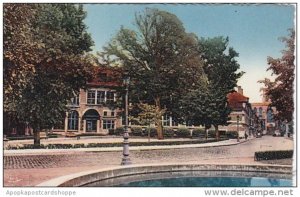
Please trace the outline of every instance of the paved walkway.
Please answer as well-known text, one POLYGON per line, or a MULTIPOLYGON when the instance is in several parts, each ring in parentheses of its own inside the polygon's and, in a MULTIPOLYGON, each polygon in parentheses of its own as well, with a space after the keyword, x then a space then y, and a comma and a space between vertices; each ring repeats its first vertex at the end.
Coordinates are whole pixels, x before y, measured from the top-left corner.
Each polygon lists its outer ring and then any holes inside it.
MULTIPOLYGON (((4 186, 33 186, 50 179, 61 176, 82 171, 93 170, 109 167, 120 166, 123 151, 119 150, 107 152, 99 151, 81 151, 75 152, 68 150, 55 153, 51 152, 40 154, 9 154, 5 153, 4 160, 4 186)), ((253 160, 254 151, 260 151, 265 150, 276 149, 280 150, 285 149, 293 149, 293 141, 279 137, 263 136, 265 137, 259 138, 235 145, 221 146, 192 147, 178 148, 169 147, 168 149, 150 150, 133 150, 131 146, 130 158, 134 164, 169 163, 169 162, 184 163, 188 162, 203 163, 238 163, 242 164, 259 163, 253 160)), ((280 164, 290 164, 290 160, 285 163, 280 164)))

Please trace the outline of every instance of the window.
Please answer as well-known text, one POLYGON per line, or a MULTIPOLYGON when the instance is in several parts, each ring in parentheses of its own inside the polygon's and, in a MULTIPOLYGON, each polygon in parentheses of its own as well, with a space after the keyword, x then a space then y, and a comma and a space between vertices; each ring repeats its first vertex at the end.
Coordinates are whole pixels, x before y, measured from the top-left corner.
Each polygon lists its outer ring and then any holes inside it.
POLYGON ((263 107, 259 107, 259 117, 262 117, 262 112, 263 114, 262 108, 263 107))
POLYGON ((109 102, 114 102, 114 92, 106 92, 106 101, 109 102))
POLYGON ((178 124, 172 117, 172 126, 178 126, 178 124))
POLYGON ((76 111, 72 111, 69 113, 68 120, 68 130, 78 130, 78 113, 76 111))
POLYGON ((104 111, 103 114, 103 116, 107 116, 108 112, 107 114, 107 111, 104 111))
POLYGON ((76 106, 80 105, 79 104, 79 96, 77 96, 72 98, 71 99, 71 105, 76 106))
POLYGON ((115 116, 115 112, 113 111, 111 111, 111 116, 114 117, 115 116))
POLYGON ((170 117, 168 115, 164 115, 162 119, 163 126, 170 126, 170 117))
POLYGON ((95 104, 95 97, 96 91, 94 90, 88 90, 87 97, 87 103, 90 104, 95 104))
POLYGON ((103 129, 114 129, 115 127, 115 121, 113 120, 103 120, 103 129))
POLYGON ((105 91, 97 91, 97 104, 100 104, 105 102, 105 91))
POLYGON ((268 108, 267 113, 267 122, 274 122, 273 119, 273 110, 270 108, 268 108))

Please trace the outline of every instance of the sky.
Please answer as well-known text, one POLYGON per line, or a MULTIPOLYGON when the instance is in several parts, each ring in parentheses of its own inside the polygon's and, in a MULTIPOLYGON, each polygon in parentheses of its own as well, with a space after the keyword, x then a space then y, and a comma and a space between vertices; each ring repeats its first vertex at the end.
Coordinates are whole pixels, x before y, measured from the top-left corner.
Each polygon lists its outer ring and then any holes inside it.
POLYGON ((182 22, 187 32, 194 33, 199 37, 211 38, 218 36, 229 37, 229 46, 234 48, 239 54, 237 60, 240 65, 240 70, 246 73, 239 79, 238 83, 244 90, 244 95, 249 97, 250 102, 261 102, 262 100, 260 89, 263 85, 256 82, 265 78, 274 78, 270 71, 266 72, 267 66, 267 57, 279 58, 282 56, 281 51, 286 47, 278 38, 288 36, 288 28, 294 28, 295 7, 293 5, 271 4, 141 4, 85 4, 84 8, 87 12, 87 16, 85 22, 88 28, 87 30, 91 35, 95 43, 92 51, 103 51, 102 47, 106 45, 115 36, 122 26, 127 28, 134 29, 135 13, 142 13, 147 8, 157 8, 175 14, 182 22))

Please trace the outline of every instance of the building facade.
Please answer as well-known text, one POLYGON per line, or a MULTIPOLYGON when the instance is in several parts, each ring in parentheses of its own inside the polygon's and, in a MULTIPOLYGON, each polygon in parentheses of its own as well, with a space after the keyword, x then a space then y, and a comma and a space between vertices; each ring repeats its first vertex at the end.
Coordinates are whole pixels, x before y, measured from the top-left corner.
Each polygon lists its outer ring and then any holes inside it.
POLYGON ((231 118, 228 122, 229 124, 220 128, 226 131, 233 131, 238 133, 239 137, 245 137, 245 133, 249 136, 253 135, 254 129, 254 120, 253 113, 251 108, 251 104, 249 102, 249 98, 245 96, 244 96, 242 87, 238 85, 237 91, 232 92, 227 95, 228 104, 232 111, 229 116, 231 118))
POLYGON ((122 86, 120 79, 121 75, 119 70, 110 68, 100 68, 96 70, 96 77, 91 81, 87 83, 87 89, 81 89, 78 95, 71 99, 70 103, 68 105, 69 110, 66 113, 64 124, 63 128, 56 128, 53 130, 57 132, 64 131, 65 133, 69 132, 80 133, 93 133, 107 135, 110 129, 114 129, 122 125, 122 119, 118 116, 121 110, 117 107, 117 94, 116 89, 122 86))
POLYGON ((277 112, 275 107, 270 107, 271 102, 269 98, 267 97, 265 93, 265 89, 262 89, 263 93, 263 97, 262 102, 252 103, 252 109, 255 114, 258 118, 258 122, 259 126, 260 129, 263 134, 274 134, 274 131, 278 129, 279 125, 279 124, 276 120, 275 122, 274 116, 277 112))

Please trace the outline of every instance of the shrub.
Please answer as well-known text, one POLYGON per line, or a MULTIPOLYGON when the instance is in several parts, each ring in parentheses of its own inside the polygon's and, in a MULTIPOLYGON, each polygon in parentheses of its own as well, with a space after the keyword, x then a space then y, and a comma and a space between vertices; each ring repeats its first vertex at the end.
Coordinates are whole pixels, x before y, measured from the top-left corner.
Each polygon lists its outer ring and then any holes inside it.
POLYGON ((192 132, 192 136, 195 137, 200 137, 205 138, 206 132, 205 134, 205 129, 194 129, 192 132))
POLYGON ((46 147, 49 149, 68 149, 73 148, 73 145, 71 144, 48 144, 46 147))
POLYGON ((208 133, 208 138, 216 138, 216 131, 214 130, 209 130, 208 133))
POLYGON ((81 143, 83 144, 75 144, 74 143, 73 148, 84 148, 85 146, 85 144, 81 143))
POLYGON ((110 132, 108 134, 110 135, 114 135, 115 133, 115 129, 109 129, 108 131, 110 132))
POLYGON ((174 133, 175 133, 173 129, 171 128, 165 128, 164 127, 163 132, 164 137, 174 137, 174 133))
POLYGON ((19 149, 41 149, 45 148, 45 145, 43 144, 41 144, 37 146, 33 144, 24 144, 23 147, 19 147, 19 149))
POLYGON ((272 160, 279 159, 292 158, 293 156, 293 150, 281 150, 277 151, 265 151, 255 152, 254 159, 255 160, 257 161, 262 160, 272 160))
POLYGON ((179 137, 191 137, 190 130, 186 128, 179 128, 176 132, 176 136, 179 137))
POLYGON ((150 132, 150 136, 152 137, 157 136, 157 129, 153 127, 148 128, 150 127, 146 128, 145 128, 144 132, 147 137, 148 135, 149 130, 150 132))
POLYGON ((124 132, 124 127, 119 127, 114 130, 114 135, 122 135, 124 132))
POLYGON ((131 130, 131 134, 134 136, 142 136, 143 135, 143 131, 141 127, 132 127, 131 130))
POLYGON ((93 147, 100 147, 101 144, 99 143, 88 143, 86 147, 88 148, 93 147))
POLYGON ((227 131, 226 134, 227 138, 232 139, 236 139, 237 137, 237 132, 235 131, 227 131))

